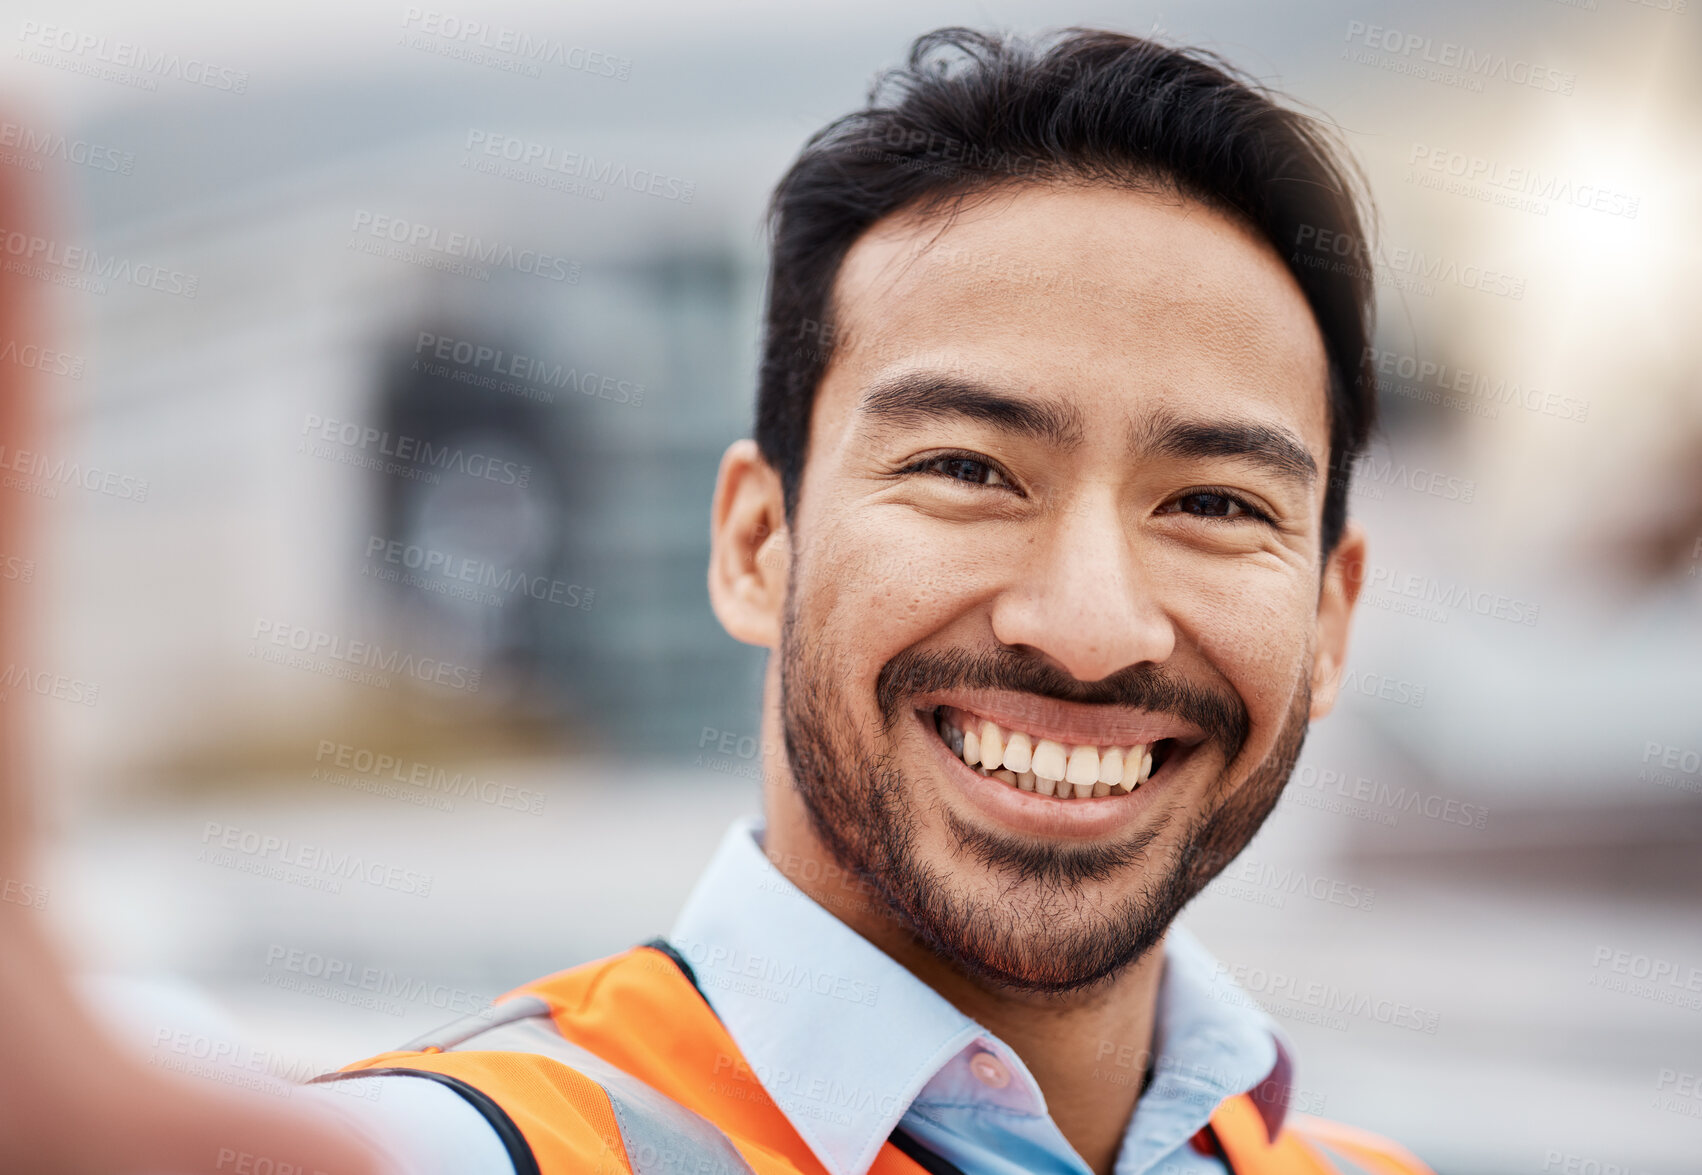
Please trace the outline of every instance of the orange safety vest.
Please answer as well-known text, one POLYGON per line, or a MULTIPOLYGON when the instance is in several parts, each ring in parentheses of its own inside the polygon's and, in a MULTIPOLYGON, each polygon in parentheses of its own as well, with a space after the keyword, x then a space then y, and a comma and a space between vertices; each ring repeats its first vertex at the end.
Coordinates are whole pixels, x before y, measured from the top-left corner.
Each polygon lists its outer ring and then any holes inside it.
MULTIPOLYGON (((485 1010, 393 1051, 345 1067, 317 1081, 406 1074, 447 1083, 485 1115, 521 1175, 826 1175, 823 1167, 755 1076, 699 989, 688 964, 660 940, 526 984, 485 1010)), ((1192 1144, 1203 1153, 1216 1154, 1235 1175, 1431 1175, 1428 1168, 1405 1150, 1374 1135, 1299 1115, 1272 1139, 1253 1099, 1243 1094, 1223 1100, 1192 1144)), ((949 1175, 957 1169, 899 1131, 880 1149, 869 1175, 949 1175)))

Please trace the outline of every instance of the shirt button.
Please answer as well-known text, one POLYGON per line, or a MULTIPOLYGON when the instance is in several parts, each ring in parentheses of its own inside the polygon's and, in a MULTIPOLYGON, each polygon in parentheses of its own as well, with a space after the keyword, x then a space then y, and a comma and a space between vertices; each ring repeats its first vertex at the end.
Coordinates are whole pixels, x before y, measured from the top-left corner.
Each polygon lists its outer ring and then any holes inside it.
POLYGON ((971 1071, 982 1084, 995 1089, 1002 1089, 1010 1084, 1011 1075, 1007 1066, 990 1052, 982 1051, 976 1053, 969 1062, 971 1071))

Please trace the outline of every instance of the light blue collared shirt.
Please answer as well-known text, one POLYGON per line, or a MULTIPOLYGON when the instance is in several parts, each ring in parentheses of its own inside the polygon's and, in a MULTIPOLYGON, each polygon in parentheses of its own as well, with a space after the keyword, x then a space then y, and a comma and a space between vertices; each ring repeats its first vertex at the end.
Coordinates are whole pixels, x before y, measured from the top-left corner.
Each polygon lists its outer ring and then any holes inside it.
MULTIPOLYGON (((1016 1053, 789 881, 762 853, 760 819, 751 816, 732 825, 677 921, 669 940, 692 965, 704 994, 762 1085, 831 1175, 864 1175, 896 1126, 969 1175, 1093 1175, 1057 1127, 1036 1082, 1016 1053)), ((1155 1023, 1153 1079, 1128 1123, 1115 1163, 1114 1175, 1223 1175, 1223 1165, 1189 1145, 1222 1099, 1250 1090, 1273 1135, 1287 1105, 1291 1068, 1280 1030, 1231 982, 1191 933, 1173 926, 1166 939, 1155 1023)), ((1094 1073, 1113 1085, 1140 1085, 1144 1068, 1133 1050, 1106 1044, 1094 1073)))

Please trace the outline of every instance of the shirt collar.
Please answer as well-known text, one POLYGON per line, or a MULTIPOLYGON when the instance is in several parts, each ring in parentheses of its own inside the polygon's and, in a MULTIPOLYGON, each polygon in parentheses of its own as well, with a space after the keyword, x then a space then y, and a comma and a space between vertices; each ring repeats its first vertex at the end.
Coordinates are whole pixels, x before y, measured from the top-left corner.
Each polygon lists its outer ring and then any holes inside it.
POLYGON ((1249 1093, 1273 1141, 1280 1130, 1290 1098, 1292 1078, 1291 1050, 1276 1023, 1229 978, 1225 970, 1189 930, 1173 924, 1166 937, 1164 966, 1155 1010, 1153 1050, 1156 1056, 1152 1083, 1137 1106, 1141 1129, 1126 1136, 1116 1167, 1118 1175, 1149 1169, 1156 1160, 1196 1134, 1224 1098, 1249 1093))
MULTIPOLYGON (((758 1079, 830 1175, 861 1175, 927 1084, 970 1045, 980 1042, 1009 1063, 1014 1081, 1044 1103, 1022 1060, 993 1036, 791 882, 762 854, 760 817, 746 817, 730 827, 672 929, 671 942, 691 964, 706 998, 758 1079)), ((1185 1143, 1223 1097, 1252 1089, 1273 1137, 1287 1099, 1288 1059, 1267 1016, 1247 1001, 1185 929, 1171 928, 1157 1007, 1156 1073, 1141 1108, 1145 1115, 1149 1100, 1180 1103, 1172 1118, 1185 1143), (1260 1082, 1281 1084, 1258 1100, 1260 1082)), ((846 880, 846 901, 861 898, 860 884, 846 880)), ((1157 1142, 1163 1132, 1142 1131, 1157 1142)))

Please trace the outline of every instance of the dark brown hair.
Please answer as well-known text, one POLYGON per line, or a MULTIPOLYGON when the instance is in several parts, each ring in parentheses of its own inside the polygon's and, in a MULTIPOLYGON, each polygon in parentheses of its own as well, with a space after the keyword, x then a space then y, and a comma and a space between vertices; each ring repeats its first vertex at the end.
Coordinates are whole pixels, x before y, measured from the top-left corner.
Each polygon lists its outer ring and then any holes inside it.
POLYGON ((1062 180, 1168 190, 1221 210, 1250 226, 1280 254, 1311 305, 1329 360, 1330 473, 1322 518, 1323 550, 1333 549, 1345 521, 1348 474, 1367 443, 1375 412, 1375 373, 1368 358, 1373 286, 1359 210, 1357 174, 1313 118, 1280 105, 1264 88, 1207 54, 1105 31, 1071 29, 1037 41, 952 27, 925 34, 912 45, 906 64, 879 77, 865 106, 812 135, 772 196, 772 248, 755 430, 759 450, 781 478, 788 520, 794 516, 816 390, 834 352, 832 292, 841 263, 853 243, 882 217, 911 206, 928 212, 998 185, 1062 180), (1303 246, 1319 240, 1336 243, 1328 255, 1303 246))

